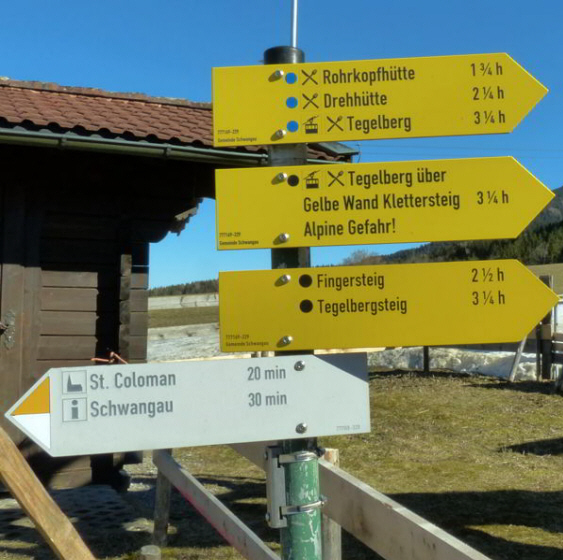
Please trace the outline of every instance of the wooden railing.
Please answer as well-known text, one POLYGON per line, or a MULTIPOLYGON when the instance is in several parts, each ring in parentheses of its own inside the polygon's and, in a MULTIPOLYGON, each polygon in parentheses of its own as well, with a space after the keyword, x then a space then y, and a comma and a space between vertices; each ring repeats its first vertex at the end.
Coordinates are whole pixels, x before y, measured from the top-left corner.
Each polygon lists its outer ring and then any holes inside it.
MULTIPOLYGON (((489 560, 487 557, 401 505, 327 461, 319 459, 319 472, 321 493, 327 500, 322 513, 387 560, 489 560)), ((153 460, 159 471, 159 485, 157 489, 157 507, 155 513, 155 543, 162 545, 165 541, 165 525, 160 520, 168 518, 169 501, 158 498, 167 494, 167 484, 173 484, 221 535, 246 558, 253 560, 273 560, 279 558, 259 538, 188 472, 172 459, 167 451, 154 451, 153 460)), ((268 444, 264 443, 232 445, 233 448, 258 466, 264 468, 265 446, 268 444)), ((323 560, 337 560, 335 549, 323 553, 323 560)))

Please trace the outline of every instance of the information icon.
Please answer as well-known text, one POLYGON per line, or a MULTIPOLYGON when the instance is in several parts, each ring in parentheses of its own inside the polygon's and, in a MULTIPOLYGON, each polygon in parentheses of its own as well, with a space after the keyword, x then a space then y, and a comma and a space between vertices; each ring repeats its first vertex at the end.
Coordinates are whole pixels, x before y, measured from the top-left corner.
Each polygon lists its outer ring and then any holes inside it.
POLYGON ((62 400, 63 406, 63 422, 86 421, 87 419, 87 398, 68 398, 62 400))

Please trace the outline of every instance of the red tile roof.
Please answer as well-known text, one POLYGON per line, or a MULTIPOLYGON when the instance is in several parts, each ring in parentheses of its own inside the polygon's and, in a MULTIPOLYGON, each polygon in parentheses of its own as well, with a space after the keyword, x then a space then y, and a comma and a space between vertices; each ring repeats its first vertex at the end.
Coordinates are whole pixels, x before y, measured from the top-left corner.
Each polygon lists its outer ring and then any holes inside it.
MULTIPOLYGON (((91 88, 61 86, 53 83, 30 81, 20 81, 0 77, 0 130, 18 126, 30 130, 46 129, 60 133, 71 131, 86 135, 97 134, 110 138, 120 137, 129 140, 142 140, 150 142, 212 147, 212 107, 210 103, 199 103, 173 98, 152 97, 137 93, 117 93, 91 88)), ((334 157, 333 153, 308 148, 311 156, 329 159, 346 159, 346 157, 334 157)), ((251 146, 236 149, 255 152, 266 151, 264 147, 251 146)))
POLYGON ((49 128, 56 131, 69 130, 146 140, 187 144, 198 143, 212 147, 212 117, 211 104, 191 102, 179 99, 150 97, 142 94, 112 93, 93 88, 67 87, 51 83, 22 81, 0 78, 0 128, 18 125, 28 128, 49 128))

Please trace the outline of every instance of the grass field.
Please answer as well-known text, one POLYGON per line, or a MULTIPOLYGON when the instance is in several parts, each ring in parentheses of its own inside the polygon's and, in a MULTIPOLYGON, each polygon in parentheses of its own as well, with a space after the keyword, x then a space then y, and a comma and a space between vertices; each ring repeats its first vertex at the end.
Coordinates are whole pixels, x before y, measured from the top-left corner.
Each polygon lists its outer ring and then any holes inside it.
MULTIPOLYGON (((533 382, 510 385, 496 379, 445 373, 429 374, 401 372, 374 373, 370 381, 372 424, 371 434, 322 438, 320 445, 340 448, 341 467, 495 560, 563 560, 563 442, 562 397, 551 394, 550 384, 533 382)), ((210 483, 212 489, 268 542, 276 542, 276 533, 268 529, 263 521, 265 488, 263 474, 228 448, 219 446, 175 451, 175 456, 197 476, 210 483)), ((343 559, 378 559, 377 555, 350 537, 345 537, 343 559)), ((198 558, 182 553, 181 543, 195 527, 187 525, 180 528, 169 558, 198 558)), ((220 543, 215 553, 208 548, 202 558, 239 558, 220 543)))
MULTIPOLYGON (((378 372, 370 373, 371 434, 320 438, 320 446, 339 448, 342 468, 467 543, 493 560, 563 560, 563 397, 552 393, 552 383, 526 382, 510 384, 497 379, 444 372, 378 372)), ((273 549, 278 550, 279 533, 265 524, 265 481, 263 472, 226 446, 174 449, 174 457, 196 476, 273 549)), ((171 511, 172 536, 163 552, 163 560, 234 560, 242 557, 224 541, 179 494, 175 491, 171 511)), ((137 560, 136 550, 149 541, 147 533, 126 533, 123 538, 85 537, 96 557, 114 560, 137 560)), ((147 488, 141 492, 130 492, 139 514, 151 518, 155 477, 148 467, 131 465, 132 482, 147 488)), ((379 556, 348 535, 343 535, 343 560, 379 560, 379 556)), ((14 542, 7 544, 0 539, 0 559, 23 560, 43 557, 32 552, 14 553, 14 542)), ((210 308, 197 308, 193 323, 200 322, 210 308)), ((172 310, 165 322, 187 310, 172 310)), ((165 315, 159 310, 150 315, 162 319, 165 315)))
POLYGON ((206 307, 196 307, 173 309, 151 310, 149 313, 149 328, 154 328, 174 326, 179 326, 195 324, 213 323, 219 321, 219 308, 216 306, 210 306, 206 307))
MULTIPOLYGON (((526 382, 510 385, 497 379, 448 373, 378 372, 370 376, 372 430, 370 434, 322 438, 319 445, 339 448, 342 468, 434 523, 494 560, 563 560, 563 442, 562 397, 552 394, 550 383, 526 382)), ((268 528, 265 522, 265 481, 263 472, 226 446, 176 449, 173 455, 275 550, 279 549, 277 531, 268 528)), ((163 554, 163 560, 234 560, 242 557, 224 541, 178 493, 174 492, 171 513, 172 534, 163 554)), ((138 560, 133 552, 149 541, 148 533, 129 533, 120 538, 84 535, 95 556, 115 560, 138 560)), ((151 518, 155 475, 148 468, 131 465, 132 483, 144 485, 145 491, 127 493, 139 495, 138 514, 151 518)), ((345 533, 343 540, 343 560, 379 560, 379 556, 345 533)), ((31 552, 15 553, 15 542, 5 543, 0 540, 0 558, 14 560, 52 557, 31 552)))
MULTIPOLYGON (((552 384, 543 382, 528 382, 509 385, 497 379, 444 372, 428 374, 413 372, 372 372, 370 382, 372 429, 371 434, 323 438, 319 445, 339 448, 342 468, 461 539, 494 560, 563 560, 563 398, 551 392, 552 384)), ((265 509, 264 474, 228 448, 220 446, 177 450, 175 455, 187 468, 210 485, 250 526, 275 548, 276 532, 268 529, 263 520, 265 509)), ((169 551, 169 558, 239 558, 238 554, 223 544, 193 513, 186 518, 181 514, 176 540, 169 551), (183 548, 186 537, 195 531, 210 535, 214 545, 183 548)), ((151 325, 189 320, 193 323, 211 321, 216 308, 199 308, 151 312, 151 325)), ((379 557, 352 538, 345 537, 343 559, 375 559, 379 557)), ((189 512, 189 506, 177 504, 181 511, 189 512)))

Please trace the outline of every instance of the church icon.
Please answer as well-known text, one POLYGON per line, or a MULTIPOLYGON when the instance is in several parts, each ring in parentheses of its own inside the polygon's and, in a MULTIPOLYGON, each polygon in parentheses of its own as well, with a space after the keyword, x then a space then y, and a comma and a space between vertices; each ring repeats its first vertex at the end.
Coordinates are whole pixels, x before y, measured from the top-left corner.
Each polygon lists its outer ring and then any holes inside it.
POLYGON ((85 370, 80 370, 76 371, 63 371, 63 394, 74 394, 85 393, 87 389, 87 378, 85 370))

